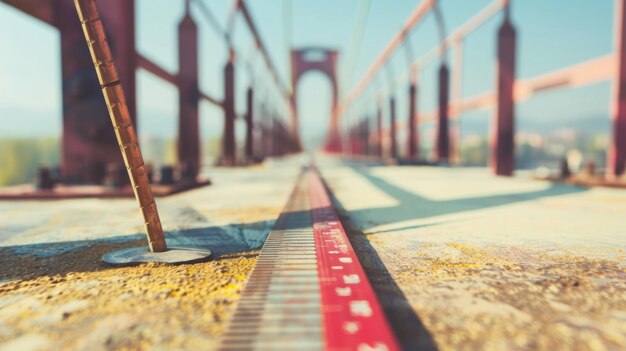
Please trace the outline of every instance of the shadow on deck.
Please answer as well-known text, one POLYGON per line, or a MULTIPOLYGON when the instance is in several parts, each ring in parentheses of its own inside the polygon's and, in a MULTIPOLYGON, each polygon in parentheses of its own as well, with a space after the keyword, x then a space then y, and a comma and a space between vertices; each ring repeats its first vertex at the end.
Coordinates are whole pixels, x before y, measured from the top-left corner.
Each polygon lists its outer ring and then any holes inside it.
MULTIPOLYGON (((128 247, 147 245, 145 234, 139 234, 117 236, 91 240, 52 242, 18 245, 0 247, 0 266, 4 267, 0 272, 0 281, 33 279, 42 276, 49 276, 62 275, 75 272, 89 272, 115 268, 101 261, 102 254, 128 247)), ((260 221, 258 222, 220 226, 213 226, 175 231, 166 233, 166 240, 169 247, 192 247, 209 249, 213 252, 215 259, 230 255, 248 255, 251 251, 260 249, 265 241, 274 221, 260 221)))

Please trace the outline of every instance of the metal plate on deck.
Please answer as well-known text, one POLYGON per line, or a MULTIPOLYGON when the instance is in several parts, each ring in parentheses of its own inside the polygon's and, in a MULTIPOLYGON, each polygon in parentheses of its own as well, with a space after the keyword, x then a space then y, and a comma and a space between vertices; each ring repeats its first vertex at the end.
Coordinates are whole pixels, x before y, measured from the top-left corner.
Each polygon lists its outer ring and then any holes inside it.
POLYGON ((136 247, 123 249, 105 254, 101 259, 106 263, 114 265, 128 265, 153 262, 154 263, 180 264, 187 263, 193 263, 207 261, 211 258, 212 253, 209 250, 193 248, 179 248, 173 247, 164 252, 151 252, 146 245, 141 247, 136 247))
POLYGON ((398 350, 399 346, 393 335, 375 295, 351 246, 319 176, 315 171, 310 169, 300 177, 287 205, 262 249, 254 271, 251 275, 227 332, 222 341, 220 350, 398 350))

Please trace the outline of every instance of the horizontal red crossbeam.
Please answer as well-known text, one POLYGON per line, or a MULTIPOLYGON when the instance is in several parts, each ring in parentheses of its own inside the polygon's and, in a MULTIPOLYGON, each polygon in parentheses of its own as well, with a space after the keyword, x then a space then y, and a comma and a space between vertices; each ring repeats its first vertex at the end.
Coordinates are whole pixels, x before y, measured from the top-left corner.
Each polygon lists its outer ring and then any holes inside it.
POLYGON ((53 26, 57 26, 56 11, 56 0, 2 0, 2 2, 14 7, 19 10, 53 26))
POLYGON ((346 99, 339 107, 339 113, 355 100, 362 92, 378 72, 389 59, 398 46, 402 44, 411 31, 419 22, 432 8, 435 4, 435 0, 426 0, 421 3, 413 12, 397 34, 390 41, 385 48, 379 55, 361 80, 346 99))
POLYGON ((167 71, 148 58, 138 53, 136 57, 137 65, 142 68, 165 81, 177 86, 178 84, 178 78, 177 74, 171 73, 167 71))
MULTIPOLYGON (((614 54, 604 56, 534 77, 526 79, 518 80, 515 84, 515 91, 514 98, 517 103, 525 101, 537 94, 545 91, 557 89, 578 87, 592 84, 611 79, 616 73, 617 65, 614 54)), ((487 92, 482 94, 457 101, 450 102, 450 114, 453 118, 457 118, 461 114, 468 111, 493 108, 495 104, 494 92, 487 92)), ((420 113, 419 118, 420 122, 436 122, 438 111, 432 111, 425 113, 420 113)), ((399 128, 406 128, 405 122, 399 124, 399 128)))
MULTIPOLYGON (((141 54, 137 54, 137 65, 142 68, 169 83, 178 86, 178 75, 167 71, 151 60, 141 54)), ((205 93, 199 92, 199 97, 213 104, 221 107, 223 105, 221 101, 205 93)))

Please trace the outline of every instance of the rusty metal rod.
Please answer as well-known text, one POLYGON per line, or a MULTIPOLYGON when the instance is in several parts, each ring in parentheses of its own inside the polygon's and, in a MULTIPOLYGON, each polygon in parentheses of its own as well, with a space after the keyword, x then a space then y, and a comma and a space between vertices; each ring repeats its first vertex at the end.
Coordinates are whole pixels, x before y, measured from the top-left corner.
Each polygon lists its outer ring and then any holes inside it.
POLYGON ((149 247, 152 252, 162 252, 167 250, 166 244, 157 208, 148 178, 145 166, 124 94, 106 37, 104 29, 95 0, 75 0, 75 4, 104 97, 125 164, 129 175, 135 196, 139 204, 148 238, 149 247))

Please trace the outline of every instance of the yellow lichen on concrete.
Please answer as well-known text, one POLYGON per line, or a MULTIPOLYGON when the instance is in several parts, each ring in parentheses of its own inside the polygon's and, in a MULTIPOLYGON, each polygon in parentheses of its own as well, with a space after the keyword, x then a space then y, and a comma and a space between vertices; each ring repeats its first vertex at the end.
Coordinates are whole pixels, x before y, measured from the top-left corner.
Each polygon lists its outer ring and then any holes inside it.
POLYGON ((282 207, 265 207, 260 206, 256 207, 248 207, 244 209, 238 208, 228 208, 212 211, 211 215, 213 219, 225 218, 234 223, 243 222, 247 223, 271 220, 273 220, 279 215, 282 210, 282 207))
POLYGON ((417 270, 422 270, 427 269, 431 272, 444 271, 448 274, 460 275, 463 274, 473 274, 477 273, 482 269, 497 262, 503 265, 512 265, 508 260, 488 255, 485 251, 471 246, 459 243, 447 243, 448 247, 458 252, 458 256, 453 256, 449 254, 445 254, 436 257, 429 261, 429 266, 419 266, 417 270))
MULTIPOLYGON (((212 262, 174 266, 150 264, 121 268, 113 268, 93 259, 116 246, 129 246, 130 244, 96 245, 84 250, 77 250, 47 259, 46 265, 70 262, 78 263, 73 272, 62 268, 56 275, 52 266, 33 274, 32 265, 25 271, 30 277, 6 281, 0 285, 0 344, 6 349, 44 341, 40 346, 47 350, 100 350, 150 350, 157 346, 161 349, 210 349, 216 346, 218 337, 225 327, 225 322, 233 311, 245 282, 256 261, 255 253, 226 256, 212 262)), ((28 265, 29 258, 22 256, 11 256, 15 263, 28 265)), ((10 257, 3 251, 2 262, 10 257)))
POLYGON ((256 250, 261 246, 292 190, 293 183, 300 171, 299 167, 281 167, 282 161, 275 161, 271 167, 252 167, 237 170, 224 168, 208 169, 205 174, 213 180, 214 185, 158 199, 159 210, 169 246, 208 248, 214 252, 216 260, 199 264, 175 266, 145 265, 123 268, 106 267, 101 261, 102 255, 121 248, 146 245, 134 200, 80 199, 55 202, 26 201, 0 203, 0 350, 96 350, 100 349, 115 350, 209 350, 215 347, 256 259, 256 250))
POLYGON ((440 243, 424 242, 402 235, 362 235, 344 210, 342 218, 361 261, 401 342, 406 349, 475 350, 619 350, 626 348, 626 274, 623 257, 607 259, 584 257, 585 248, 579 247, 575 250, 561 249, 557 253, 521 246, 472 245, 466 242, 449 241, 440 243))
POLYGON ((626 346, 626 274, 618 259, 595 259, 578 256, 544 254, 518 247, 473 247, 467 244, 449 243, 443 248, 433 245, 426 245, 411 252, 377 246, 383 262, 392 270, 392 276, 407 296, 410 303, 440 350, 472 349, 477 350, 526 349, 541 350, 619 350, 626 346), (394 271, 394 267, 405 265, 398 257, 414 257, 410 261, 413 268, 394 271), (513 252, 524 255, 522 260, 508 255, 513 252))

